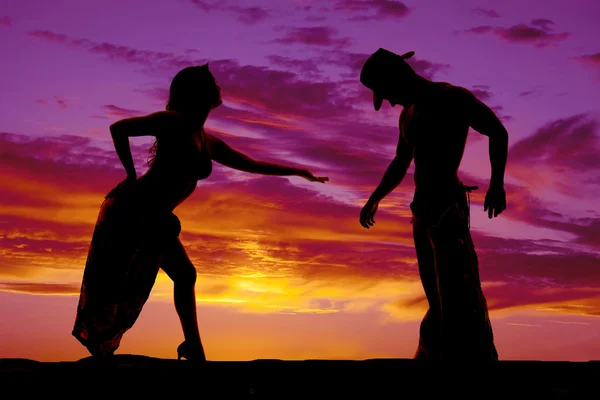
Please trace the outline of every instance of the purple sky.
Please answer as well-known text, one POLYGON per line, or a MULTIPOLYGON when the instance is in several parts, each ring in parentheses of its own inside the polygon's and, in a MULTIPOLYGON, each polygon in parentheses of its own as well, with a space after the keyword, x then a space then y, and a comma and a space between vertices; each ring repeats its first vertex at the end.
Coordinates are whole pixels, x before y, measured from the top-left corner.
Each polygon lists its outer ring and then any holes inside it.
MULTIPOLYGON (((0 107, 0 171, 1 175, 0 248, 0 288, 38 317, 32 304, 45 301, 39 294, 58 294, 64 332, 68 331, 87 247, 101 196, 124 176, 107 133, 111 121, 164 109, 169 81, 181 67, 208 62, 223 91, 224 105, 211 114, 206 127, 234 147, 258 159, 307 165, 315 174, 330 176, 330 183, 316 186, 294 178, 253 177, 218 167, 179 212, 184 226, 183 238, 198 269, 200 299, 230 303, 227 313, 259 312, 282 324, 276 311, 295 310, 309 320, 306 335, 317 344, 324 310, 338 310, 340 315, 323 321, 351 324, 358 308, 363 318, 395 317, 412 328, 392 326, 404 347, 396 347, 388 336, 375 354, 363 343, 382 340, 379 333, 369 331, 347 343, 334 355, 315 349, 280 356, 349 357, 380 355, 410 357, 422 309, 408 222, 408 202, 412 194, 412 174, 381 206, 377 228, 367 232, 358 225, 359 209, 378 183, 396 148, 398 107, 373 110, 369 91, 358 83, 359 69, 367 56, 381 46, 401 54, 414 49, 413 67, 426 77, 467 87, 497 112, 510 133, 510 149, 506 180, 509 209, 500 218, 489 221, 481 208, 490 173, 486 138, 472 131, 460 173, 465 183, 481 186, 473 198, 472 228, 481 261, 481 272, 501 350, 509 358, 541 357, 552 344, 549 340, 531 348, 525 347, 520 329, 563 325, 552 359, 590 353, 600 326, 600 216, 596 203, 600 195, 599 162, 600 82, 600 4, 593 0, 526 2, 513 0, 494 1, 432 0, 426 2, 381 0, 301 1, 141 1, 19 0, 0 6, 0 107), (366 280, 379 289, 373 293, 359 285, 366 280), (378 260, 375 251, 386 251, 390 259, 378 260), (344 277, 358 286, 336 282, 344 277), (240 312, 235 304, 249 304, 240 312)), ((151 138, 132 139, 136 163, 142 168, 151 138)), ((158 283, 154 300, 170 299, 167 279, 158 283)), ((260 322, 242 316, 244 327, 260 322)), ((163 355, 149 347, 139 351, 163 355)), ((212 344, 218 348, 217 329, 212 344)), ((223 352, 214 357, 234 357, 223 352)), ((0 346, 0 357, 9 350, 0 346)))

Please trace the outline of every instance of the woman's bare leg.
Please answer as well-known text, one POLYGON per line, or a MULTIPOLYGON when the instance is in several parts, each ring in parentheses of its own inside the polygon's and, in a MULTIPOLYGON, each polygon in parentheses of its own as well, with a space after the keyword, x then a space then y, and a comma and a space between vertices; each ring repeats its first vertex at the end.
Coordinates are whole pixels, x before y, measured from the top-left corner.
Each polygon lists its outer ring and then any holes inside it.
POLYGON ((198 328, 195 296, 196 270, 179 239, 175 238, 169 245, 160 260, 160 266, 165 272, 174 282, 174 301, 176 310, 179 316, 185 340, 190 346, 201 349, 203 354, 203 350, 198 328))

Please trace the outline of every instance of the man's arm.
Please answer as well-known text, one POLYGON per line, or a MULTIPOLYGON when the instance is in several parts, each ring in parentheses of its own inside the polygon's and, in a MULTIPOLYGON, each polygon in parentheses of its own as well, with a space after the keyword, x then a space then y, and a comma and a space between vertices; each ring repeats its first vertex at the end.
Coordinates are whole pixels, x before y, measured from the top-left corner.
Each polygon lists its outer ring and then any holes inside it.
POLYGON ((404 141, 401 133, 395 156, 389 165, 380 183, 369 198, 369 202, 378 203, 382 200, 398 186, 402 182, 413 159, 413 147, 404 141))
POLYGON ((491 177, 490 186, 503 186, 505 170, 507 160, 508 144, 508 132, 493 111, 470 92, 465 89, 466 105, 466 115, 469 126, 481 134, 489 137, 489 154, 491 166, 491 177))
POLYGON ((379 202, 397 187, 402 181, 405 176, 408 169, 413 158, 413 148, 407 143, 401 137, 398 144, 396 155, 388 167, 379 185, 374 191, 365 205, 362 209, 360 215, 360 223, 364 228, 368 229, 375 224, 374 216, 378 208, 379 202))
POLYGON ((390 193, 401 183, 405 176, 412 160, 412 151, 409 156, 407 153, 396 155, 389 165, 380 183, 369 198, 370 202, 378 203, 386 197, 390 193))
POLYGON ((508 147, 508 134, 506 129, 492 110, 482 102, 475 97, 470 91, 464 89, 466 104, 465 110, 467 119, 469 126, 481 134, 489 137, 489 154, 491 166, 491 174, 490 185, 484 201, 484 209, 488 214, 488 218, 496 217, 506 209, 506 195, 504 189, 504 178, 507 159, 508 147))
POLYGON ((405 107, 401 113, 399 122, 400 134, 395 156, 389 165, 380 183, 374 191, 362 209, 360 215, 360 223, 364 228, 369 229, 375 224, 374 217, 378 208, 379 202, 385 198, 390 193, 402 182, 413 159, 414 153, 414 147, 404 139, 403 130, 405 127, 405 119, 407 115, 407 110, 405 107))

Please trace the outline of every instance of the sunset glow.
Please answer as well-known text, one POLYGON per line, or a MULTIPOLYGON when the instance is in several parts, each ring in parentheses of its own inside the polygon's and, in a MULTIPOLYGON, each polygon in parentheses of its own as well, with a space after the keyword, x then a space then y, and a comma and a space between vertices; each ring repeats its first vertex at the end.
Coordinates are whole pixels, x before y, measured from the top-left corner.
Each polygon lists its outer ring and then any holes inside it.
MULTIPOLYGON (((359 70, 369 54, 381 47, 400 53, 415 50, 411 64, 423 76, 469 88, 501 117, 511 138, 506 176, 507 210, 497 219, 489 220, 482 206, 490 175, 488 139, 471 130, 459 177, 467 184, 480 186, 471 197, 471 227, 500 359, 579 360, 600 359, 600 108, 599 5, 592 1, 494 2, 470 0, 434 1, 438 8, 412 0, 351 0, 177 1, 105 0, 101 2, 21 0, 0 7, 0 82, 0 299, 0 356, 52 361, 76 360, 89 354, 71 335, 84 265, 99 207, 106 193, 126 176, 107 131, 111 122, 164 109, 171 78, 183 67, 208 62, 222 90, 224 104, 209 115, 207 130, 254 159, 307 167, 316 175, 330 177, 325 185, 300 179, 252 175, 214 164, 212 176, 199 182, 195 193, 175 211, 182 223, 181 238, 199 273, 196 288, 200 330, 209 360, 288 359, 361 359, 377 357, 411 358, 416 350, 419 323, 427 307, 418 273, 408 206, 413 195, 412 168, 403 183, 381 203, 374 228, 366 230, 359 225, 359 211, 392 160, 397 142, 400 107, 373 110, 371 92, 359 84, 359 70)), ((136 326, 124 336, 119 352, 171 358, 183 337, 173 303, 171 281, 162 271, 136 326)), ((152 137, 143 137, 130 140, 139 175, 145 171, 152 137)))

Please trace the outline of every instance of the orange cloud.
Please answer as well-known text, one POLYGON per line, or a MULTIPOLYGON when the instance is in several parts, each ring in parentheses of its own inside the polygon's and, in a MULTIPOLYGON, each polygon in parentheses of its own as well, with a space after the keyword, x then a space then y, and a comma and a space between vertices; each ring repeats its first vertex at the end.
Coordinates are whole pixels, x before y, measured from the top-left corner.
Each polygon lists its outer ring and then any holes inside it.
MULTIPOLYGON (((181 238, 198 270, 198 301, 262 313, 306 313, 323 314, 377 310, 393 318, 408 320, 420 319, 424 307, 413 246, 409 208, 412 183, 409 175, 399 190, 382 202, 374 228, 367 231, 358 224, 358 217, 362 203, 360 190, 369 189, 352 178, 326 185, 299 185, 292 179, 239 174, 216 165, 212 177, 200 184, 193 196, 175 211, 184 225, 181 238), (339 191, 334 196, 320 193, 331 188, 339 191)), ((0 275, 12 285, 0 287, 0 291, 45 292, 38 283, 63 284, 78 287, 99 205, 105 193, 124 177, 115 154, 88 139, 66 137, 35 139, 6 134, 0 137, 7 155, 0 164, 4 195, 0 202, 0 275)), ((480 257, 483 279, 492 310, 503 310, 555 302, 583 301, 590 298, 600 279, 593 267, 598 257, 573 252, 534 241, 492 238, 477 230, 474 234, 480 257), (567 272, 559 266, 573 264, 576 272, 567 272), (545 292, 536 288, 540 281, 551 289, 545 292), (550 251, 560 255, 532 255, 550 251), (517 283, 497 289, 507 282, 517 283)), ((581 226, 565 223, 548 222, 549 211, 523 187, 506 184, 510 207, 507 217, 531 224, 543 224, 552 229, 578 230, 581 226)), ((339 152, 322 140, 313 153, 315 160, 325 160, 328 152, 343 166, 351 165, 353 161, 367 162, 370 153, 341 147, 339 152)), ((171 300, 172 283, 161 273, 152 296, 171 300)), ((480 207, 485 195, 486 182, 470 177, 469 184, 479 184, 481 189, 472 195, 472 203, 480 207)), ((261 141, 234 135, 223 129, 225 135, 258 150, 266 147, 261 141)), ((368 171, 374 187, 385 167, 385 161, 368 171)), ((61 294, 57 286, 47 286, 46 293, 61 294)), ((311 153, 309 148, 291 147, 302 155, 311 153)), ((351 170, 339 170, 348 177, 351 170)))
POLYGON ((0 287, 2 291, 18 293, 22 293, 42 295, 78 295, 80 290, 80 285, 55 283, 34 283, 12 282, 0 282, 0 287))

